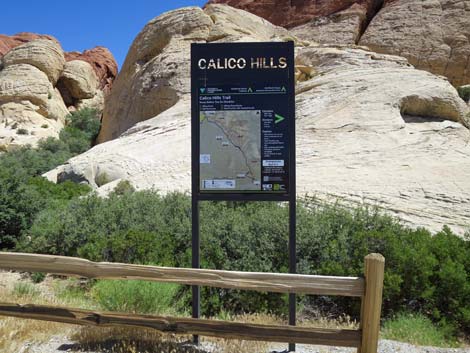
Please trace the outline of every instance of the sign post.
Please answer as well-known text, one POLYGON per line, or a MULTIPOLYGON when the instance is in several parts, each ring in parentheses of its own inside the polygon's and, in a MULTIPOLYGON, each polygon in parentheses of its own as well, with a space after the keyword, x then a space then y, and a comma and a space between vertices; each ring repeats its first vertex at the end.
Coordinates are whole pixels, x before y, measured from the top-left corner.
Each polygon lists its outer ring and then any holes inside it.
MULTIPOLYGON (((233 43, 191 44, 192 138, 192 265, 195 269, 200 267, 199 201, 210 200, 243 201, 289 201, 289 272, 296 273, 296 196, 295 173, 295 109, 294 42, 270 42, 266 43, 233 43)), ((193 317, 198 318, 200 314, 200 292, 198 286, 193 286, 193 317)), ((289 294, 289 324, 294 326, 296 309, 295 294, 289 294)), ((295 345, 289 343, 289 351, 295 351, 295 345)), ((195 336, 196 344, 199 338, 195 336)))

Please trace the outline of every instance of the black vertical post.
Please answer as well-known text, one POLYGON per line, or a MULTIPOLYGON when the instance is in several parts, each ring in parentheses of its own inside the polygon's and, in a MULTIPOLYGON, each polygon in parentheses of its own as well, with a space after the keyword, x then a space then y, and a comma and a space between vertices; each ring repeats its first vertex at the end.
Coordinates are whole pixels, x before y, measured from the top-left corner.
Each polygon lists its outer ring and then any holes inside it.
MULTIPOLYGON (((199 202, 196 196, 193 193, 192 200, 192 268, 200 268, 200 249, 199 226, 199 202)), ((192 318, 200 318, 200 287, 195 284, 192 288, 192 318)), ((194 334, 193 339, 193 343, 197 345, 199 344, 199 336, 194 334)))
MULTIPOLYGON (((289 273, 296 274, 296 206, 295 193, 293 198, 289 203, 289 273)), ((289 325, 296 326, 296 293, 289 293, 289 325)), ((289 352, 295 352, 296 348, 295 343, 289 343, 288 348, 289 352)))
MULTIPOLYGON (((295 117, 296 113, 295 108, 295 72, 294 63, 293 61, 289 68, 289 112, 290 145, 289 156, 290 161, 289 168, 290 179, 289 210, 289 272, 295 275, 296 271, 296 208, 296 130, 295 117)), ((289 325, 296 326, 296 297, 295 293, 289 293, 289 325)), ((291 60, 293 60, 294 54, 294 46, 293 42, 290 42, 291 60)), ((289 343, 289 352, 295 352, 295 343, 289 343)))
MULTIPOLYGON (((191 44, 191 89, 192 93, 191 106, 192 117, 191 122, 191 161, 192 179, 191 183, 192 207, 192 268, 200 269, 200 242, 199 201, 199 154, 199 118, 198 107, 199 103, 198 88, 198 82, 196 78, 196 69, 193 58, 193 50, 194 43, 191 44)), ((192 318, 200 318, 200 287, 195 285, 196 286, 192 286, 192 318)), ((193 335, 193 343, 197 345, 199 344, 199 335, 193 335)))

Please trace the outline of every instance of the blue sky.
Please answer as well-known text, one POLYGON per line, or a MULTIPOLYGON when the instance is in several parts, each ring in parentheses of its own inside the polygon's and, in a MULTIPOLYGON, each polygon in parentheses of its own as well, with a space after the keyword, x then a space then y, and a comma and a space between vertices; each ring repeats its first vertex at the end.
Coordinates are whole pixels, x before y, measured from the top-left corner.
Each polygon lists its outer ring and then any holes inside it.
POLYGON ((60 41, 65 51, 82 51, 101 44, 111 50, 121 68, 128 50, 133 40, 148 21, 164 12, 184 6, 202 6, 208 1, 204 0, 86 0, 77 1, 57 0, 43 1, 31 0, 2 1, 0 12, 0 33, 10 35, 20 32, 32 32, 53 35, 60 41))

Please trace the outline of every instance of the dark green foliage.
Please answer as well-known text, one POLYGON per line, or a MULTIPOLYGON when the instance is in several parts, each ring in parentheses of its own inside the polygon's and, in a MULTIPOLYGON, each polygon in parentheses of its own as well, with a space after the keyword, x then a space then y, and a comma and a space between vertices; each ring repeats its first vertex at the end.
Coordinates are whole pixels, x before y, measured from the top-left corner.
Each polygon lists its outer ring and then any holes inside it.
POLYGON ((99 132, 101 123, 100 122, 98 110, 87 108, 71 113, 67 118, 67 127, 72 129, 76 129, 82 132, 88 141, 93 142, 97 136, 99 132))
MULTIPOLYGON (((443 326, 470 333, 470 243, 456 236, 447 228, 435 235, 423 229, 412 230, 372 209, 349 210, 338 205, 324 206, 313 206, 312 200, 306 200, 298 206, 298 268, 301 273, 331 275, 360 276, 363 272, 363 257, 371 252, 381 252, 386 258, 385 286, 383 312, 386 317, 407 309, 421 312, 443 326)), ((28 233, 32 240, 23 239, 21 250, 85 257, 97 261, 148 263, 171 266, 189 267, 191 254, 190 197, 176 193, 163 196, 149 191, 110 195, 107 199, 91 196, 55 206, 40 212, 28 233)), ((226 202, 203 202, 201 206, 201 235, 202 267, 219 269, 249 271, 287 272, 288 222, 288 211, 284 204, 254 202, 245 204, 226 202)), ((242 291, 203 288, 202 311, 207 315, 217 314, 222 309, 231 312, 271 311, 283 315, 287 307, 286 296, 242 291)), ((360 301, 346 298, 307 297, 302 299, 307 306, 312 305, 323 310, 345 312, 353 316, 358 316, 360 301)), ((183 293, 189 305, 189 291, 183 293)))
POLYGON ((72 113, 67 119, 68 125, 61 131, 60 140, 51 137, 39 141, 38 148, 34 149, 29 146, 14 149, 0 155, 0 249, 11 249, 20 235, 30 227, 36 214, 41 210, 64 202, 89 191, 87 186, 74 184, 69 181, 59 185, 51 183, 39 176, 56 167, 75 155, 89 149, 99 129, 99 122, 96 111, 87 109, 72 113))
POLYGON ((43 282, 47 274, 39 272, 36 272, 31 274, 31 279, 35 284, 43 282))
POLYGON ((66 120, 66 126, 60 133, 60 140, 65 142, 71 154, 76 155, 84 152, 90 148, 99 132, 100 126, 100 121, 96 110, 87 108, 71 113, 66 120))
POLYGON ((459 95, 464 101, 469 102, 470 102, 470 86, 466 85, 468 86, 464 86, 457 88, 459 95))
POLYGON ((20 128, 16 130, 17 134, 22 135, 28 135, 29 133, 29 131, 28 130, 23 128, 20 128))

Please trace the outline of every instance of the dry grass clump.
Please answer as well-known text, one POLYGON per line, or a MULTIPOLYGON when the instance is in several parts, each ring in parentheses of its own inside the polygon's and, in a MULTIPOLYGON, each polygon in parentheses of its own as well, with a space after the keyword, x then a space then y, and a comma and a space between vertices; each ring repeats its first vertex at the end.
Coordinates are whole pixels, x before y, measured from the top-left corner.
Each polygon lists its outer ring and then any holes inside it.
MULTIPOLYGON (((28 320, 10 317, 0 317, 0 352, 5 353, 18 353, 25 344, 30 343, 32 344, 41 343, 48 340, 53 336, 59 334, 67 334, 73 327, 70 325, 32 320, 28 320)), ((4 273, 0 273, 0 302, 6 302, 24 304, 51 304, 51 302, 47 297, 43 297, 40 291, 31 282, 21 280, 19 274, 4 273)))
POLYGON ((124 327, 109 328, 91 327, 80 327, 70 337, 72 341, 77 342, 71 349, 82 351, 88 351, 108 353, 199 353, 201 351, 188 344, 190 337, 184 337, 167 334, 163 334, 151 329, 124 327))

